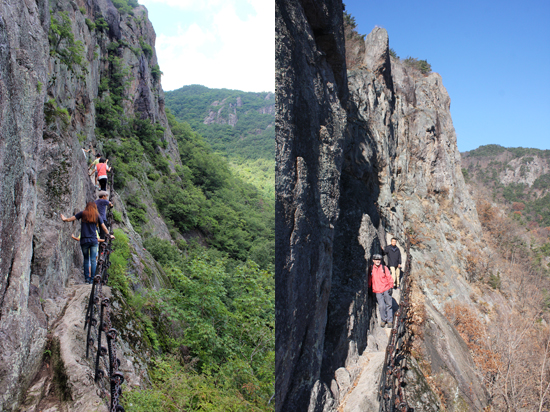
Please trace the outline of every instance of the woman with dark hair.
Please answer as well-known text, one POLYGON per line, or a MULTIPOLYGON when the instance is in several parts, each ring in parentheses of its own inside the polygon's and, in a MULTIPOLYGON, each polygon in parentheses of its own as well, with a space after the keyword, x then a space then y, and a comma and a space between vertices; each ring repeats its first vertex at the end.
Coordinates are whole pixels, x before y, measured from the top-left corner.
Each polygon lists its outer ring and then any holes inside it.
MULTIPOLYGON (((86 283, 91 283, 95 275, 96 267, 96 258, 98 250, 98 243, 96 230, 99 225, 108 236, 109 233, 105 225, 103 220, 99 215, 95 202, 89 202, 86 206, 85 210, 77 213, 73 216, 67 219, 62 213, 60 218, 65 222, 71 222, 77 219, 81 221, 81 232, 80 243, 84 259, 84 275, 86 283), (89 272, 89 268, 91 265, 91 272, 89 272)), ((113 240, 114 236, 110 235, 113 240)))
POLYGON ((97 176, 97 181, 99 182, 101 191, 106 191, 107 179, 107 172, 110 172, 111 168, 108 167, 106 163, 109 161, 104 158, 100 158, 99 162, 96 166, 97 176))

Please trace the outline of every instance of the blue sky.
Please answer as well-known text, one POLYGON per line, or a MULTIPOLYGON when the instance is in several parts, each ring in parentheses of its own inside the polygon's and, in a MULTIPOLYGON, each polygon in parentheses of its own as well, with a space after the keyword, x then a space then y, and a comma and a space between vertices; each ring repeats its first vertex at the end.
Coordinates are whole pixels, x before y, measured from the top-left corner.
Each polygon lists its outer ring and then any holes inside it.
POLYGON ((139 3, 147 7, 150 19, 157 35, 156 48, 160 68, 163 73, 162 82, 163 90, 173 90, 189 84, 200 84, 213 88, 225 88, 256 92, 267 91, 273 92, 275 88, 274 57, 274 18, 275 0, 139 0, 139 3))
POLYGON ((550 0, 507 1, 465 0, 459 2, 443 1, 418 1, 392 0, 386 1, 344 0, 346 11, 355 17, 359 34, 368 34, 375 26, 384 27, 388 32, 390 45, 402 59, 409 56, 425 59, 431 64, 432 70, 440 74, 451 99, 451 111, 460 151, 467 151, 486 144, 498 144, 508 147, 531 147, 550 150, 550 0))

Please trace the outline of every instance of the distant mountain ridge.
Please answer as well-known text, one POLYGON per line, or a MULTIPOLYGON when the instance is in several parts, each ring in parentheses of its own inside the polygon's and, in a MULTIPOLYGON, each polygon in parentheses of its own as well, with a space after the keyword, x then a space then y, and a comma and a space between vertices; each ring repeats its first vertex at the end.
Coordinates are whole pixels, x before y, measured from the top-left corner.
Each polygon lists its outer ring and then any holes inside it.
POLYGON ((463 173, 466 179, 484 187, 491 192, 493 200, 499 200, 512 205, 516 210, 518 216, 522 216, 531 224, 550 226, 550 150, 544 150, 532 148, 508 148, 494 144, 481 146, 474 150, 462 153, 462 161, 463 173))
POLYGON ((214 150, 224 153, 231 157, 239 157, 250 160, 263 159, 274 160, 275 156, 274 128, 275 112, 275 95, 270 92, 257 93, 226 89, 212 89, 199 85, 189 85, 176 90, 165 93, 165 104, 179 121, 186 122, 203 135, 214 150))

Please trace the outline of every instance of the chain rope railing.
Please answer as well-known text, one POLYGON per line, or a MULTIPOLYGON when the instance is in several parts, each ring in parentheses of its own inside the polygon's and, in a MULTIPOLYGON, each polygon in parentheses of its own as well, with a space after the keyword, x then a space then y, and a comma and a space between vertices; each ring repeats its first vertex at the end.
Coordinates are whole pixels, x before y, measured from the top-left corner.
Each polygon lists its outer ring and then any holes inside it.
MULTIPOLYGON (((91 290, 85 317, 84 327, 87 328, 86 359, 90 357, 90 352, 95 350, 95 359, 94 380, 99 387, 98 394, 102 399, 110 395, 110 412, 124 412, 123 406, 119 403, 122 392, 121 386, 124 381, 124 376, 119 370, 120 360, 117 356, 116 345, 115 345, 118 334, 117 330, 112 327, 111 318, 111 303, 109 298, 104 295, 103 288, 108 282, 108 270, 110 266, 109 260, 112 247, 110 236, 106 236, 105 242, 100 242, 97 267, 91 290), (106 346, 102 345, 105 334, 106 346)), ((113 215, 112 208, 108 206, 105 225, 111 234, 113 215)), ((109 183, 110 201, 114 196, 113 184, 114 171, 111 171, 109 183)))
POLYGON ((411 336, 407 327, 407 319, 409 306, 410 290, 410 275, 411 267, 410 240, 407 235, 406 242, 406 260, 401 285, 401 292, 399 308, 394 317, 394 321, 385 355, 382 373, 380 381, 379 392, 380 412, 409 412, 413 410, 409 406, 406 398, 404 377, 407 366, 407 360, 408 348, 411 336))

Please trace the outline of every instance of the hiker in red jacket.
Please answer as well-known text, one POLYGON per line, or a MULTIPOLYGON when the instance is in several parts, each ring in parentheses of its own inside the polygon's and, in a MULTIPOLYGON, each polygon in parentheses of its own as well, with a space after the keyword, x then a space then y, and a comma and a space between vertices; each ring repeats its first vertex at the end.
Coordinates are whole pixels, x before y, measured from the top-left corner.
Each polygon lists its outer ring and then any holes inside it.
POLYGON ((385 265, 381 264, 382 256, 376 253, 373 257, 373 265, 371 268, 369 279, 369 286, 376 295, 378 303, 381 320, 380 326, 383 327, 387 325, 388 328, 392 328, 393 316, 392 304, 393 302, 391 292, 394 286, 394 282, 389 270, 385 265))

